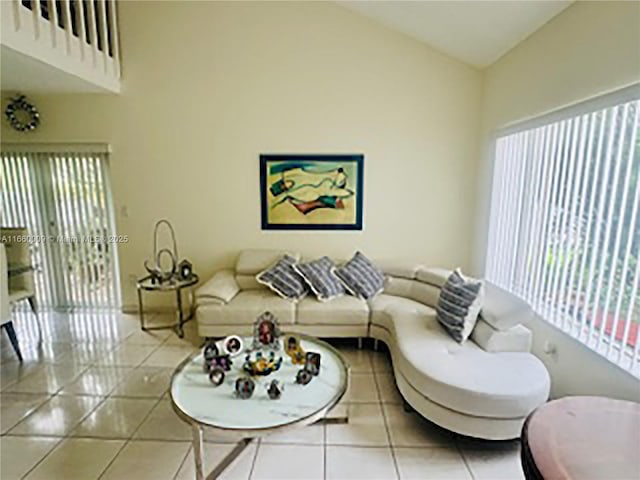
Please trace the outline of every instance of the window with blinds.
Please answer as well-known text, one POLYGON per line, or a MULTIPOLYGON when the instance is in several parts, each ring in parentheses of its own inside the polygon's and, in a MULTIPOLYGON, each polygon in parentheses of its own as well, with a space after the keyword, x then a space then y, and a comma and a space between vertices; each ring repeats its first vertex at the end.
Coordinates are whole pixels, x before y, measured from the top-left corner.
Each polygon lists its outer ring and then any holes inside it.
POLYGON ((37 301, 40 306, 66 310, 93 308, 110 309, 120 307, 120 291, 118 278, 117 245, 121 238, 116 233, 108 170, 108 150, 106 145, 84 144, 80 145, 2 144, 0 159, 0 227, 26 228, 26 238, 14 240, 29 243, 37 301))
POLYGON ((632 95, 598 107, 582 108, 580 112, 500 135, 496 141, 486 272, 487 279, 527 300, 540 316, 636 375, 640 375, 638 330, 640 323, 640 205, 640 103, 637 87, 632 95))

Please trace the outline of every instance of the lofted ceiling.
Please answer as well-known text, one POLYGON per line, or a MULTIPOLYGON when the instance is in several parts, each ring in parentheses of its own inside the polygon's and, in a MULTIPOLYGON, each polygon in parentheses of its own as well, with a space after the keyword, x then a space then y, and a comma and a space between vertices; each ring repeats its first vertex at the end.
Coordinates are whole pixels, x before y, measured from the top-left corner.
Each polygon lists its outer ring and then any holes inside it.
POLYGON ((104 89, 76 76, 24 54, 15 51, 5 45, 0 45, 0 86, 3 91, 26 91, 38 93, 42 92, 53 93, 105 93, 104 89))
POLYGON ((374 19, 390 27, 413 37, 461 61, 480 68, 490 65, 571 4, 573 0, 532 0, 510 1, 487 1, 479 0, 453 1, 338 1, 340 5, 355 12, 374 19))

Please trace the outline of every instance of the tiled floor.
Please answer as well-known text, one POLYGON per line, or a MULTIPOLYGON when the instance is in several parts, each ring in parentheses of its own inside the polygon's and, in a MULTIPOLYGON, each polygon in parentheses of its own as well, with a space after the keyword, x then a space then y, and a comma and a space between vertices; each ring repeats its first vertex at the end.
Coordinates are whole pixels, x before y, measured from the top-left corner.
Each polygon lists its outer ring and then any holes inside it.
MULTIPOLYGON (((54 480, 129 479, 194 479, 190 429, 174 413, 166 394, 173 368, 200 343, 191 323, 184 341, 168 331, 152 334, 140 332, 137 317, 119 314, 41 314, 43 342, 39 345, 35 319, 29 314, 18 314, 15 322, 25 358, 24 365, 18 363, 3 333, 0 339, 0 479, 5 480, 22 478, 54 480)), ((346 403, 336 408, 344 409, 348 403, 350 418, 349 424, 314 425, 292 433, 274 435, 252 443, 224 473, 225 479, 431 479, 518 479, 523 477, 519 462, 517 442, 482 442, 454 435, 403 409, 385 353, 355 349, 355 342, 335 343, 352 367, 352 380, 346 403)), ((205 435, 205 463, 211 468, 234 447, 207 431, 205 435)), ((156 315, 154 321, 164 320, 156 315)))

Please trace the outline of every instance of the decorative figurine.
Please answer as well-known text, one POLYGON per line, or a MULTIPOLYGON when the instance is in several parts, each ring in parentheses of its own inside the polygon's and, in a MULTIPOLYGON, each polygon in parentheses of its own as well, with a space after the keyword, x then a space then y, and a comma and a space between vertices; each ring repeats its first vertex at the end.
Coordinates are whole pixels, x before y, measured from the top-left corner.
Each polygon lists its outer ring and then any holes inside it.
POLYGON ((226 372, 232 369, 231 368, 232 363, 231 358, 227 355, 218 355, 208 360, 204 360, 205 368, 204 366, 206 372, 210 372, 214 368, 220 368, 226 372))
POLYGON ((319 374, 320 370, 320 366, 321 354, 314 352, 307 352, 305 359, 305 369, 315 376, 319 374))
POLYGON ((251 397, 254 391, 255 387, 255 383, 251 378, 247 377, 241 377, 236 380, 235 385, 235 391, 237 396, 242 399, 247 399, 251 397))
POLYGON ((232 357, 234 357, 242 353, 244 345, 242 338, 236 335, 231 335, 233 336, 226 337, 223 342, 223 349, 226 354, 232 357))
POLYGON ((219 367, 215 367, 210 370, 209 374, 209 378, 212 384, 217 387, 221 385, 224 381, 226 375, 224 370, 219 367))
POLYGON ((179 278, 183 280, 187 280, 190 279, 193 273, 193 266, 188 260, 184 259, 179 263, 178 268, 178 274, 179 278))
POLYGON ((173 227, 167 219, 162 219, 155 223, 154 232, 154 240, 153 261, 145 260, 144 265, 150 276, 152 283, 159 284, 170 281, 176 276, 178 254, 175 233, 173 227), (172 243, 172 249, 168 248, 158 249, 159 228, 163 225, 167 227, 171 237, 172 243), (163 255, 169 259, 169 266, 163 264, 162 260, 163 255))
POLYGON ((209 340, 205 346, 204 348, 204 352, 203 352, 205 360, 209 360, 219 355, 219 350, 217 346, 215 341, 211 340, 209 340))
POLYGON ((299 370, 296 376, 296 383, 303 385, 307 385, 313 379, 313 375, 307 370, 304 368, 300 370, 299 370))
POLYGON ((290 357, 293 364, 296 365, 305 364, 305 353, 300 344, 300 340, 298 335, 289 335, 285 336, 283 343, 284 349, 286 354, 290 357))
POLYGON ((270 351, 266 357, 261 351, 257 351, 253 356, 249 354, 245 357, 245 361, 243 367, 244 371, 253 376, 266 376, 280 369, 283 360, 281 356, 276 360, 275 357, 275 352, 270 351))
POLYGON ((204 357, 203 368, 204 372, 207 373, 210 371, 211 364, 214 358, 219 355, 219 350, 217 345, 214 340, 208 340, 203 350, 203 359, 204 357))
POLYGON ((280 347, 279 343, 280 331, 277 319, 274 315, 269 312, 263 312, 256 320, 254 327, 253 349, 269 348, 277 351, 280 347))
POLYGON ((284 389, 284 385, 276 379, 273 379, 269 384, 267 388, 267 393, 270 399, 275 400, 280 398, 284 389))

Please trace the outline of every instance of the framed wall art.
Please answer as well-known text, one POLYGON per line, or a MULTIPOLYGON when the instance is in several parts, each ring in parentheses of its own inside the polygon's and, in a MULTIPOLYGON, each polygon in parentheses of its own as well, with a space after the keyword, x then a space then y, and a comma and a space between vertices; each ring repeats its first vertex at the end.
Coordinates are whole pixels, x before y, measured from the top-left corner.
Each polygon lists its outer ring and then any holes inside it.
POLYGON ((363 208, 364 155, 360 154, 334 155, 288 154, 262 154, 260 158, 261 221, 263 230, 362 230, 363 208))

